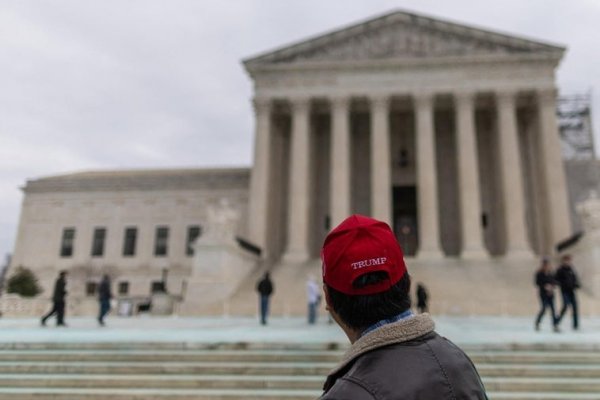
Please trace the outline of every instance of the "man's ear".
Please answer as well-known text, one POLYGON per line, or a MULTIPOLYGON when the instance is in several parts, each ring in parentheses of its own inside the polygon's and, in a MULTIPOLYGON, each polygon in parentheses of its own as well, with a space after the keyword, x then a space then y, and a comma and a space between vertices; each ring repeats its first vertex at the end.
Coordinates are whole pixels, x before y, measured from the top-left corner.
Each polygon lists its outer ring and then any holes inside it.
POLYGON ((323 284, 323 290, 325 297, 326 306, 326 310, 329 311, 331 302, 330 295, 326 284, 323 284))

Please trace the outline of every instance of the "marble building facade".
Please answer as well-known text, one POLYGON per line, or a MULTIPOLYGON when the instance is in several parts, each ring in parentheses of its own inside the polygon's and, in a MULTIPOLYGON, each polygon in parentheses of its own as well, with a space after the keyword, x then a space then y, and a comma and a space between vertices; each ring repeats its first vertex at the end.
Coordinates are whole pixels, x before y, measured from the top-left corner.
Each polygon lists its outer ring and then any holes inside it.
POLYGON ((555 113, 556 105, 555 71, 563 55, 564 48, 400 12, 396 12, 244 61, 254 82, 256 122, 255 160, 250 189, 250 236, 275 259, 297 262, 318 256, 318 246, 330 226, 337 224, 345 216, 358 211, 384 220, 394 227, 400 241, 408 244, 410 254, 425 258, 452 256, 481 259, 491 256, 519 257, 550 253, 554 244, 570 235, 567 194, 555 113))

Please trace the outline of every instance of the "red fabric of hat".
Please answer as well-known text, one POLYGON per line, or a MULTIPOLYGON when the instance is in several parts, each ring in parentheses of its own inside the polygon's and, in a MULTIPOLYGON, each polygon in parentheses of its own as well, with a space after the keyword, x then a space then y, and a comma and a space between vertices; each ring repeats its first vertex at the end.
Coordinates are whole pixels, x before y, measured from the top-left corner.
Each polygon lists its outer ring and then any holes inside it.
POLYGON ((331 231, 325 240, 321 254, 322 262, 323 281, 328 285, 338 291, 348 295, 367 295, 379 293, 388 290, 402 278, 407 271, 402 251, 391 229, 386 223, 361 215, 352 215, 331 231), (361 288, 355 288, 352 284, 361 275, 381 270, 387 273, 389 279, 361 288))

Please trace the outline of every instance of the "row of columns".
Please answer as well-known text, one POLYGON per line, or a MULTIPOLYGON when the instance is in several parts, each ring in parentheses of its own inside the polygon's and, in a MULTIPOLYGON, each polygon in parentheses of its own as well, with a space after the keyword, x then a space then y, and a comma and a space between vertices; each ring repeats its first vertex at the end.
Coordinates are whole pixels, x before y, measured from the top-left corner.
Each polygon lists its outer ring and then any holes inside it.
MULTIPOLYGON (((481 200, 475 122, 475 92, 463 91, 454 94, 457 122, 456 126, 459 194, 462 240, 462 258, 476 258, 487 257, 480 220, 481 212, 481 200)), ((506 247, 506 256, 531 256, 532 252, 527 237, 525 218, 525 205, 516 114, 516 92, 497 92, 496 97, 498 121, 501 184, 504 208, 506 247)), ((416 157, 419 241, 419 258, 439 258, 443 256, 441 249, 434 119, 434 92, 414 94, 416 124, 416 157)), ((300 262, 309 258, 310 190, 309 186, 310 134, 310 98, 291 99, 292 117, 287 245, 283 261, 300 262)), ((545 187, 553 190, 547 190, 551 235, 554 241, 569 233, 565 185, 555 115, 555 95, 551 92, 538 93, 538 113, 540 117, 541 145, 545 187)), ((370 97, 371 118, 371 215, 392 224, 392 198, 389 113, 390 96, 370 97)), ((350 97, 335 97, 331 99, 332 127, 330 197, 330 214, 333 227, 351 214, 350 115, 350 97)), ((271 101, 255 99, 256 123, 255 164, 251 179, 249 225, 251 237, 263 248, 267 245, 267 226, 271 131, 270 127, 271 101)))

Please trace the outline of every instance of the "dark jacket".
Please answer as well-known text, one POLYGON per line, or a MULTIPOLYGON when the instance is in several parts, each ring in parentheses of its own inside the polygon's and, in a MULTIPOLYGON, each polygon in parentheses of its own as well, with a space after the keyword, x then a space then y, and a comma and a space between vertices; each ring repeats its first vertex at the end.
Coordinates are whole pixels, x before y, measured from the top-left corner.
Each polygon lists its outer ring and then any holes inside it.
POLYGON ((273 292, 273 286, 271 281, 269 277, 263 277, 265 278, 261 279, 257 285, 257 290, 260 294, 262 296, 270 296, 273 292))
POLYGON ((98 298, 100 301, 104 301, 112 299, 112 296, 110 284, 110 280, 108 279, 103 279, 100 283, 99 287, 98 288, 98 298))
POLYGON ((66 279, 63 277, 58 277, 55 283, 53 295, 53 301, 59 303, 64 303, 67 292, 66 289, 66 279))
POLYGON ((416 292, 417 298, 417 306, 420 307, 425 307, 427 306, 428 294, 426 290, 422 285, 418 285, 417 288, 416 292))
POLYGON ((545 297, 553 297, 553 290, 548 291, 544 286, 549 285, 555 286, 557 283, 552 273, 545 273, 541 270, 536 273, 535 278, 535 283, 538 287, 540 296, 545 297))
POLYGON ((557 269, 555 276, 556 280, 560 286, 562 291, 571 292, 580 287, 579 281, 577 276, 573 268, 570 265, 564 264, 557 269))
POLYGON ((434 323, 428 314, 422 314, 398 322, 386 325, 362 337, 353 344, 344 357, 342 363, 331 372, 324 386, 325 391, 321 400, 413 400, 420 399, 443 400, 447 399, 458 400, 487 399, 483 385, 475 368, 465 353, 451 342, 434 332, 434 323))

